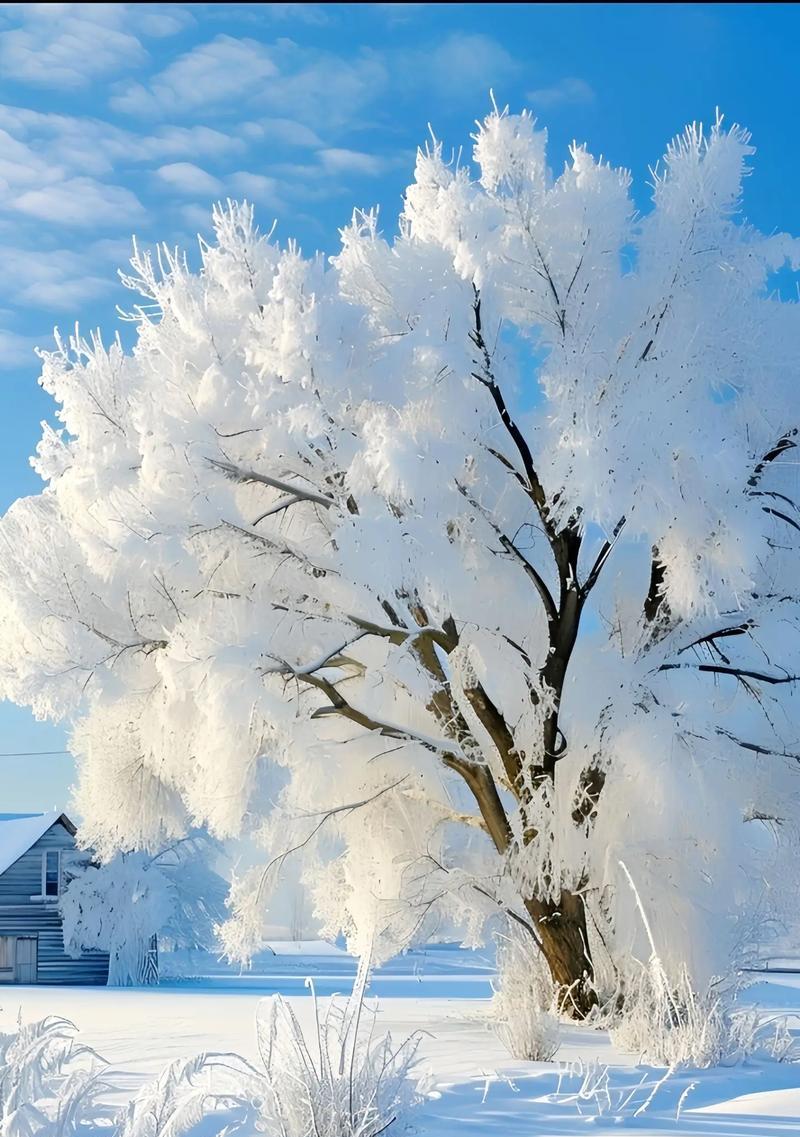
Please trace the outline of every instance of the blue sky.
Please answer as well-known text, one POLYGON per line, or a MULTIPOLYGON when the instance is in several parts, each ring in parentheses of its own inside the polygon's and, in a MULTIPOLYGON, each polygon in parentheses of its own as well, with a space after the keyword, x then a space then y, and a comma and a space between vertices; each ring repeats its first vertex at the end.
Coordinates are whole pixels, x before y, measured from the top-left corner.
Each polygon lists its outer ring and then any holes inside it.
MULTIPOLYGON (((532 108, 550 131, 550 162, 558 169, 573 137, 633 172, 642 209, 647 203, 647 170, 686 121, 713 119, 716 107, 751 129, 758 154, 745 198, 746 213, 761 229, 800 232, 797 60, 800 9, 797 5, 268 4, 7 4, 0 7, 0 255, 4 284, 0 297, 0 509, 40 487, 27 462, 38 440, 40 422, 54 411, 38 387, 34 345, 50 346, 53 327, 101 326, 109 337, 118 325, 114 307, 128 299, 115 274, 128 258, 131 236, 190 246, 206 231, 211 201, 229 196, 254 200, 265 229, 276 219, 278 238, 297 237, 305 250, 335 251, 338 232, 355 206, 380 205, 384 228, 392 230, 418 146, 432 127, 449 146, 468 148, 474 120, 487 112, 491 87, 499 104, 532 108)), ((0 810, 65 807, 72 767, 67 755, 0 757, 0 810)), ((26 710, 0 706, 0 753, 57 750, 66 746, 63 728, 34 722, 26 710)))

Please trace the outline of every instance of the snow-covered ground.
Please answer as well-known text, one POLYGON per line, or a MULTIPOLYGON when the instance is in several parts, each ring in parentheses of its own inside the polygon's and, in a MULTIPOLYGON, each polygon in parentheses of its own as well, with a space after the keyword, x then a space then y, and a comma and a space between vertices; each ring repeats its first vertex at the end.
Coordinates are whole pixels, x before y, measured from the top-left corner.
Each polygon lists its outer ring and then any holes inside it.
MULTIPOLYGON (((753 1137, 757 1135, 800 1134, 800 1065, 750 1063, 730 1068, 665 1076, 665 1070, 636 1065, 636 1058, 616 1052, 605 1033, 566 1025, 556 1062, 543 1064, 513 1062, 485 1023, 486 1002, 491 993, 492 962, 477 953, 432 948, 393 962, 376 975, 369 992, 380 997, 380 1021, 398 1038, 416 1030, 425 1031, 421 1054, 437 1079, 437 1090, 411 1120, 420 1136, 450 1137, 461 1132, 490 1137, 552 1137, 585 1133, 587 1128, 627 1126, 644 1135, 677 1132, 686 1137, 753 1137)), ((320 995, 348 990, 354 971, 353 961, 343 953, 309 944, 298 950, 275 945, 277 954, 261 956, 252 972, 239 977, 209 959, 194 959, 191 965, 205 973, 193 979, 168 979, 156 990, 91 988, 15 987, 0 992, 0 1029, 12 1028, 20 1011, 26 1021, 57 1013, 75 1022, 82 1037, 113 1065, 114 1097, 124 1101, 171 1059, 210 1050, 233 1050, 257 1062, 253 1017, 259 1000, 276 991, 284 992, 303 1025, 311 1025, 312 1005, 303 981, 311 976, 320 995)), ((792 1014, 790 1025, 800 1031, 800 975, 774 974, 759 980, 747 995, 770 1015, 792 1014)), ((183 970, 189 965, 186 959, 169 963, 168 970, 183 970)))

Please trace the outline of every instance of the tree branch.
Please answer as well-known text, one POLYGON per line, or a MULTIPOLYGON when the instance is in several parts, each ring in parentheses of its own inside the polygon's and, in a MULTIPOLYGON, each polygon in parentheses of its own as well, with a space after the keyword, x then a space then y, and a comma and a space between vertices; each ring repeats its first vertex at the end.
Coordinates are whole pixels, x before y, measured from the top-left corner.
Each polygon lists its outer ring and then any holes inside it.
POLYGON ((778 750, 755 743, 742 740, 724 728, 716 728, 716 733, 727 738, 744 750, 760 755, 788 758, 800 763, 800 754, 783 750, 778 750))
POLYGON ((749 487, 754 488, 758 483, 766 467, 773 462, 789 449, 796 448, 797 444, 794 440, 798 433, 798 428, 792 428, 785 433, 775 444, 772 448, 763 455, 754 468, 752 474, 747 483, 749 487))
POLYGON ((481 355, 479 364, 480 370, 471 374, 489 391, 502 423, 513 442, 522 462, 527 482, 524 488, 536 507, 543 524, 549 533, 553 532, 552 523, 548 520, 546 495, 534 464, 533 457, 527 442, 518 426, 510 414, 502 392, 493 373, 491 355, 483 335, 480 290, 473 284, 473 308, 474 326, 469 336, 481 355))
POLYGON ((692 670, 719 675, 726 675, 743 680, 750 679, 772 685, 778 685, 800 681, 800 677, 788 674, 776 675, 764 672, 729 666, 713 664, 665 663, 660 665, 658 671, 683 670, 692 670))
POLYGON ((231 463, 209 458, 205 459, 210 466, 219 470, 229 479, 241 484, 260 483, 283 492, 298 499, 316 503, 328 509, 338 504, 333 498, 299 486, 254 471, 241 468, 231 463))
POLYGON ((496 535, 502 547, 523 569, 526 574, 533 583, 544 605, 547 620, 550 625, 558 619, 558 611, 554 600, 546 583, 538 571, 505 533, 500 528, 488 512, 469 492, 461 483, 456 482, 457 489, 465 498, 480 514, 496 535))
POLYGON ((595 585, 626 523, 626 517, 622 516, 615 526, 611 538, 604 543, 586 579, 581 587, 581 593, 584 599, 595 585))
POLYGON ((679 655, 688 650, 701 646, 705 644, 714 645, 717 639, 728 638, 747 634, 754 626, 754 621, 748 620, 741 624, 720 629, 702 636, 677 650, 677 654, 679 655))

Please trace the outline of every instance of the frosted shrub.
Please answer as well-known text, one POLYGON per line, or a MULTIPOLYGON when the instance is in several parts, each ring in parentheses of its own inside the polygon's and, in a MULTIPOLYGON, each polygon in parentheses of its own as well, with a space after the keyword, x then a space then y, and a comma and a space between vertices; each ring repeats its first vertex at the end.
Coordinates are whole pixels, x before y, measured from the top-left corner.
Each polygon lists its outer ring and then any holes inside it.
POLYGON ((322 1019, 314 995, 315 1037, 308 1042, 290 1007, 281 996, 274 996, 258 1022, 259 1044, 265 1068, 268 1091, 265 1100, 268 1118, 282 1136, 301 1137, 312 1133, 317 1137, 376 1137, 390 1128, 418 1096, 409 1077, 415 1064, 419 1035, 411 1036, 396 1048, 389 1034, 373 1042, 378 1007, 367 1007, 357 989, 348 1002, 332 999, 322 1019))
POLYGON ((105 1063, 92 1049, 75 1041, 75 1027, 67 1020, 53 1015, 32 1024, 20 1024, 14 1033, 0 1034, 0 1133, 5 1137, 69 1137, 86 1124, 93 1127, 101 1112, 97 1103, 97 1094, 106 1087, 101 1077, 105 1063))
POLYGON ((613 1041, 619 1048, 639 1055, 645 1060, 675 1068, 703 1068, 718 1065, 729 1065, 756 1054, 763 1059, 783 1062, 799 1060, 796 1040, 789 1029, 785 1015, 766 1019, 757 1007, 735 1008, 735 989, 710 982, 700 993, 694 989, 687 971, 683 969, 677 982, 670 984, 657 956, 642 971, 633 983, 629 983, 621 1016, 611 1031, 613 1041))
POLYGON ((235 1126, 240 1128, 249 1120, 255 1120, 254 1103, 256 1099, 254 1087, 259 1075, 244 1060, 233 1054, 214 1054, 204 1053, 189 1059, 178 1059, 168 1064, 155 1080, 143 1087, 119 1117, 118 1137, 162 1137, 167 1134, 177 1137, 190 1132, 207 1117, 225 1112, 233 1118, 235 1126))
POLYGON ((672 1067, 707 1067, 730 1061, 741 1053, 741 1041, 737 1036, 737 1020, 729 1015, 724 997, 711 986, 699 994, 693 990, 688 974, 683 970, 677 983, 670 985, 659 958, 654 958, 643 968, 639 977, 629 986, 620 1020, 611 1032, 613 1040, 621 1049, 637 1054, 648 1061, 672 1067))
POLYGON ((531 937, 520 931, 513 930, 497 938, 497 956, 499 980, 491 1006, 491 1023, 501 1041, 515 1058, 532 1061, 549 1061, 559 1049, 559 1028, 555 990, 540 954, 531 937))
POLYGON ((731 1018, 719 986, 710 981, 701 992, 696 991, 685 965, 680 968, 676 982, 670 980, 658 951, 651 925, 637 886, 626 864, 620 860, 619 865, 629 886, 651 950, 648 963, 641 966, 639 973, 622 982, 622 1015, 611 1030, 613 1041, 623 1049, 639 1054, 650 1061, 664 1064, 671 1068, 713 1066, 749 1052, 756 1027, 755 1019, 747 1026, 744 1018, 731 1018))
POLYGON ((312 986, 315 1030, 308 1039, 289 1005, 279 994, 260 1007, 255 1024, 263 1070, 232 1054, 206 1054, 189 1061, 174 1062, 128 1106, 118 1137, 181 1137, 211 1113, 236 1128, 251 1127, 278 1137, 374 1137, 387 1132, 420 1097, 411 1077, 420 1037, 415 1034, 396 1047, 389 1034, 375 1039, 377 1006, 368 1007, 363 998, 363 978, 347 1001, 333 997, 322 1015, 312 986))

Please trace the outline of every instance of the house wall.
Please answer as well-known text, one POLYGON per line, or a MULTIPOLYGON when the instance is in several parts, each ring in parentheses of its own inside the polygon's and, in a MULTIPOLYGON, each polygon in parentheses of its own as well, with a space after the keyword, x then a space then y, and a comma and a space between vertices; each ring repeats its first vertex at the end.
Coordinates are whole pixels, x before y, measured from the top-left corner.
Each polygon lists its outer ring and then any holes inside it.
POLYGON ((21 936, 38 936, 37 982, 45 984, 85 985, 106 985, 109 962, 106 953, 85 952, 76 960, 65 953, 61 919, 57 902, 31 899, 42 895, 42 854, 49 849, 67 851, 75 849, 75 840, 63 825, 56 823, 21 857, 0 876, 0 935, 21 936))

